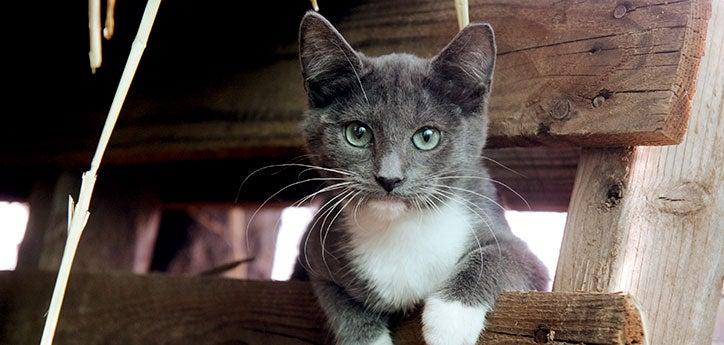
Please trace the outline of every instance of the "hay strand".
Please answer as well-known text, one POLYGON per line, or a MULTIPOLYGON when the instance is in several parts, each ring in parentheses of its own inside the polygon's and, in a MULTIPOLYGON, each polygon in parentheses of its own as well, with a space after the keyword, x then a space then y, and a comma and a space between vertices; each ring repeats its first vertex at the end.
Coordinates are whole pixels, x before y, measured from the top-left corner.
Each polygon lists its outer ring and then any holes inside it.
MULTIPOLYGON (((114 127, 136 71, 145 47, 160 4, 161 0, 148 0, 137 35, 134 41, 106 120, 102 133, 89 170, 83 174, 81 187, 77 204, 70 197, 68 206, 69 218, 68 234, 65 247, 48 312, 40 345, 51 345, 53 340, 72 264, 81 235, 89 216, 89 205, 96 180, 97 172, 114 127)), ((100 28, 100 12, 99 10, 98 23, 98 28, 100 28)), ((100 40, 100 29, 98 34, 100 40)))
POLYGON ((459 28, 461 30, 466 27, 469 23, 469 11, 468 0, 454 0, 456 12, 459 28))
POLYGON ((103 36, 106 40, 110 40, 113 36, 115 29, 115 22, 114 18, 115 12, 115 4, 116 0, 107 0, 106 5, 106 11, 105 26, 103 29, 103 36))
POLYGON ((100 0, 89 0, 88 12, 89 24, 89 56, 91 72, 95 74, 96 69, 100 67, 102 62, 101 25, 101 5, 100 0))

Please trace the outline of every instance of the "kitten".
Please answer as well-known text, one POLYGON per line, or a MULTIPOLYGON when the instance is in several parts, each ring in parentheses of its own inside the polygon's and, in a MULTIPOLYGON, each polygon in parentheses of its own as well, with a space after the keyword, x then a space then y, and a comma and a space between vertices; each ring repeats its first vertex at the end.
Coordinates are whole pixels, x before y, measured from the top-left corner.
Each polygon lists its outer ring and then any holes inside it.
POLYGON ((427 343, 452 345, 475 344, 485 324, 485 316, 501 291, 544 289, 548 280, 546 270, 524 243, 512 234, 496 201, 496 191, 480 158, 487 131, 487 109, 496 51, 492 28, 486 24, 473 24, 464 29, 433 59, 424 59, 403 53, 370 58, 354 51, 330 23, 318 13, 308 13, 302 20, 300 31, 300 58, 310 108, 305 116, 304 129, 308 150, 329 184, 324 188, 331 196, 315 217, 300 245, 300 265, 294 277, 310 279, 338 344, 392 344, 388 323, 393 316, 423 304, 423 336, 427 343))

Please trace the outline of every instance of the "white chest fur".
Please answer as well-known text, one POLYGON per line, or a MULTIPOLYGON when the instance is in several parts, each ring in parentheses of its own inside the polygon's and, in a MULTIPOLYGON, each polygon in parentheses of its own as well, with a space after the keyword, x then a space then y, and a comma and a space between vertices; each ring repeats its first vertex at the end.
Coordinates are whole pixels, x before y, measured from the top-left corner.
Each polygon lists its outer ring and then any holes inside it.
POLYGON ((444 281, 448 279, 454 271, 456 264, 472 237, 471 217, 460 205, 446 205, 438 210, 410 211, 401 212, 392 205, 377 205, 361 208, 356 217, 348 217, 348 223, 350 227, 352 251, 354 255, 352 264, 359 274, 370 282, 373 288, 385 303, 399 309, 407 309, 439 289, 444 281))

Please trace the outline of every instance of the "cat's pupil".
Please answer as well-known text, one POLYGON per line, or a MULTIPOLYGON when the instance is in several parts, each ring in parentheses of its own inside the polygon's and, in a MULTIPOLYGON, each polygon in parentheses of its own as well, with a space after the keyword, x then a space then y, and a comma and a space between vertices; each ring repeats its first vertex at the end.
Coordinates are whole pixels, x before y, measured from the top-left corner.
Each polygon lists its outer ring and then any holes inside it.
POLYGON ((354 134, 357 140, 363 138, 366 132, 366 128, 358 125, 354 129, 354 134))
POLYGON ((429 142, 431 139, 433 135, 433 130, 431 129, 427 129, 422 132, 422 137, 425 142, 429 142))

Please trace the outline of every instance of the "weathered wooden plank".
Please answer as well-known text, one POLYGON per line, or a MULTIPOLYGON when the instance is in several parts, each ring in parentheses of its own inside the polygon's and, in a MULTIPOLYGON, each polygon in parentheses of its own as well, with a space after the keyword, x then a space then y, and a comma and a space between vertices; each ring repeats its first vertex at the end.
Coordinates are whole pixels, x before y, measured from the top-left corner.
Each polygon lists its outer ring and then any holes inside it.
POLYGON ((708 33, 706 54, 703 58, 688 131, 682 144, 668 147, 639 147, 632 149, 588 149, 583 151, 570 208, 553 291, 626 291, 634 295, 641 306, 651 344, 711 344, 712 330, 724 272, 724 109, 724 2, 714 2, 713 14, 708 33))
MULTIPOLYGON (((259 282, 222 279, 96 274, 75 274, 71 278, 56 338, 56 344, 128 344, 316 344, 329 342, 328 332, 324 328, 323 316, 308 285, 301 282, 259 282)), ((480 344, 496 345, 509 344, 532 344, 547 338, 553 344, 641 344, 643 340, 638 313, 628 296, 621 294, 551 293, 532 292, 528 293, 503 293, 488 320, 488 331, 483 334, 480 344)), ((52 274, 33 272, 3 272, 0 278, 0 344, 37 344, 52 283, 52 274)), ((421 344, 419 318, 404 319, 395 333, 395 344, 421 344)))
MULTIPOLYGON (((680 141, 685 130, 710 8, 710 0, 669 1, 647 0, 582 2, 573 0, 509 1, 476 0, 470 2, 471 21, 490 21, 496 31, 499 53, 491 102, 490 147, 567 143, 584 146, 651 145, 673 144, 680 141)), ((207 90, 205 94, 176 95, 170 105, 149 97, 148 102, 130 103, 127 112, 131 120, 116 133, 108 159, 134 160, 139 159, 164 160, 186 157, 204 157, 212 152, 226 156, 248 155, 255 150, 287 150, 303 145, 297 126, 306 105, 294 44, 279 50, 277 58, 265 66, 231 76, 223 85, 207 90), (179 119, 177 109, 191 109, 204 114, 191 121, 179 119)), ((370 55, 398 52, 409 52, 429 57, 445 45, 457 30, 452 3, 431 0, 386 1, 371 0, 350 4, 349 15, 334 21, 354 47, 370 55)))

